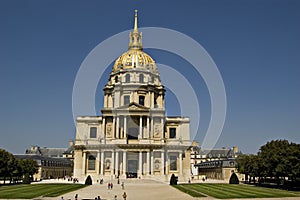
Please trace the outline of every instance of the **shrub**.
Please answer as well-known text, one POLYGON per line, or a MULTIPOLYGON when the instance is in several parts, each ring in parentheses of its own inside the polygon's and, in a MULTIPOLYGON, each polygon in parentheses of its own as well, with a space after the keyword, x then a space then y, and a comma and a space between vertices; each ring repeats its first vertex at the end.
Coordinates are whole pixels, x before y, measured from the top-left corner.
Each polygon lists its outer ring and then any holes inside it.
POLYGON ((233 172, 230 178, 229 183, 230 184, 239 184, 239 180, 236 174, 234 173, 233 172))
POLYGON ((86 178, 85 185, 92 185, 92 180, 90 176, 90 175, 86 178))
POLYGON ((23 178, 23 184, 30 184, 31 183, 31 179, 29 174, 27 173, 26 173, 23 178))
POLYGON ((172 173, 170 180, 170 185, 177 185, 177 177, 173 174, 172 173))

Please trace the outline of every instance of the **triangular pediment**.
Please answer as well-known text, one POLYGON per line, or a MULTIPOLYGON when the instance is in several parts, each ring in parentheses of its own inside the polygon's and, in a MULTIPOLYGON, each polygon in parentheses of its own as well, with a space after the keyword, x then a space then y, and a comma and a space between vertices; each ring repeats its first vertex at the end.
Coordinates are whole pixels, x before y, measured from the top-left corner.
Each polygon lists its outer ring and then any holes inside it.
POLYGON ((149 108, 141 105, 134 102, 131 102, 129 105, 125 105, 118 108, 116 109, 121 109, 123 110, 125 109, 128 110, 126 109, 131 110, 149 110, 149 108))

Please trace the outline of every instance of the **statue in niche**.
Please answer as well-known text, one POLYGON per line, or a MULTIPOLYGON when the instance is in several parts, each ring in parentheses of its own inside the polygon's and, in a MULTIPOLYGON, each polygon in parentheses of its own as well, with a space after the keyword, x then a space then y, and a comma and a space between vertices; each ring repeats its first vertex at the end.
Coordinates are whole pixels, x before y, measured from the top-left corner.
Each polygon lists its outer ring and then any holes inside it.
POLYGON ((161 125, 162 124, 155 124, 154 127, 154 137, 160 137, 160 134, 162 130, 161 125))
POLYGON ((111 137, 112 133, 112 124, 107 124, 106 132, 106 136, 109 137, 111 137))
POLYGON ((111 162, 108 158, 105 162, 105 169, 108 169, 106 170, 110 169, 110 166, 111 162))
POLYGON ((160 161, 159 160, 155 160, 154 165, 155 170, 159 170, 160 166, 160 161))

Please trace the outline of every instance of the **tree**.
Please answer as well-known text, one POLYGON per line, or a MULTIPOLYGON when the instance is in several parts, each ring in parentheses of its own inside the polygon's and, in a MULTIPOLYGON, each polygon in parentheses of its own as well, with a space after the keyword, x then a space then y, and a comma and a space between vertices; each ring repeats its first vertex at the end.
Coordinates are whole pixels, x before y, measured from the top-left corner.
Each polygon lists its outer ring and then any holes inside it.
POLYGON ((300 144, 291 143, 286 140, 273 140, 260 147, 260 150, 257 155, 240 155, 237 159, 237 168, 238 172, 243 173, 247 176, 250 175, 250 182, 252 177, 259 177, 259 184, 268 177, 275 179, 278 185, 282 182, 285 182, 287 178, 292 181, 296 185, 297 178, 300 178, 300 144))
POLYGON ((31 159, 24 159, 26 160, 22 160, 22 163, 21 161, 23 168, 23 174, 30 174, 28 175, 32 176, 36 173, 38 173, 38 166, 36 162, 37 161, 35 161, 31 159))
POLYGON ((28 173, 24 175, 23 180, 23 184, 30 184, 31 183, 31 179, 29 174, 28 173))
POLYGON ((16 169, 17 163, 17 161, 15 157, 10 153, 2 149, 0 149, 0 177, 3 177, 4 181, 4 185, 7 177, 8 178, 10 179, 10 182, 12 182, 12 178, 16 169))

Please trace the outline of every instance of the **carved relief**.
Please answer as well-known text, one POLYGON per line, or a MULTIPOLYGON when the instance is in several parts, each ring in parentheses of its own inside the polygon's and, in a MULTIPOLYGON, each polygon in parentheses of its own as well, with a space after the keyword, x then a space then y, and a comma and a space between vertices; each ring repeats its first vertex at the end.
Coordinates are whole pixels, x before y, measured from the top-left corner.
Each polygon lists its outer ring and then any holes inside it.
POLYGON ((160 167, 160 160, 158 159, 157 158, 154 162, 154 169, 155 171, 159 171, 160 167))
POLYGON ((154 127, 154 137, 156 138, 160 138, 161 137, 162 129, 162 125, 160 124, 155 124, 154 127))
POLYGON ((111 138, 112 136, 112 123, 108 123, 106 126, 106 136, 107 138, 111 138))
POLYGON ((110 159, 106 159, 105 162, 105 169, 108 170, 110 169, 111 164, 111 160, 110 159))

